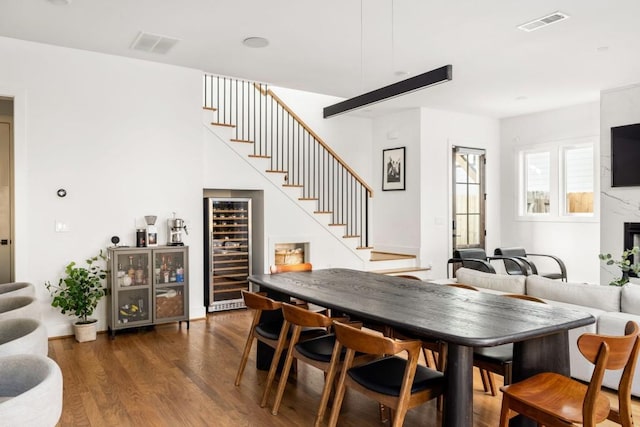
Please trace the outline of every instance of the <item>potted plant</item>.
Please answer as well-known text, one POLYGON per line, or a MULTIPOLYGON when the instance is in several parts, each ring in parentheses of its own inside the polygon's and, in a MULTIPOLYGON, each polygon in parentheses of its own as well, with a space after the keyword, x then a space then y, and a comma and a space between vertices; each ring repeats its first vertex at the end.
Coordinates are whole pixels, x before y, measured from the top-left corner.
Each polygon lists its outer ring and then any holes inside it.
POLYGON ((607 265, 615 265, 620 268, 622 275, 621 277, 610 282, 609 285, 614 286, 623 286, 629 282, 629 273, 630 271, 637 275, 640 271, 640 264, 636 262, 632 264, 631 259, 640 253, 640 249, 637 245, 630 249, 623 250, 620 260, 614 260, 611 254, 599 254, 599 258, 607 265))
POLYGON ((101 283, 106 276, 106 272, 102 267, 100 262, 106 259, 101 250, 99 254, 86 260, 87 267, 77 266, 75 262, 70 262, 65 268, 65 277, 60 278, 57 286, 46 281, 45 286, 53 297, 51 305, 60 309, 63 314, 68 314, 78 318, 74 325, 74 331, 77 342, 91 341, 96 339, 97 320, 89 318, 93 313, 101 297, 105 296, 105 290, 101 283))

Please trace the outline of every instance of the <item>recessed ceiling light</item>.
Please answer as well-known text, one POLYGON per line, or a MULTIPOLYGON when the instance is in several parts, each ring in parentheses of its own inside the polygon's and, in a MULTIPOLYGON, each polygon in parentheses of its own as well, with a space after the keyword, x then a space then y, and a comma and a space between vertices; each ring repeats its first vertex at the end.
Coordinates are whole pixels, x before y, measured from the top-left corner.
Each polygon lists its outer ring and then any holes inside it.
POLYGON ((263 48, 267 46, 268 46, 269 42, 266 38, 260 37, 249 37, 244 39, 242 43, 246 46, 252 48, 263 48))
POLYGON ((47 0, 51 3, 55 5, 68 5, 70 4, 72 0, 47 0))

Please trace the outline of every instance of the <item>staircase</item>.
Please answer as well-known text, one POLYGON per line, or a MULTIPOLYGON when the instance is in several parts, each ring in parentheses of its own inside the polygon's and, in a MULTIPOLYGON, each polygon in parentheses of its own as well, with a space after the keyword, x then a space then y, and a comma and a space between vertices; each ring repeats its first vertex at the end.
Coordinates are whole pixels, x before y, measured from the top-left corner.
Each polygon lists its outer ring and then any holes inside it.
POLYGON ((204 75, 203 88, 203 108, 206 113, 206 124, 237 153, 331 233, 360 257, 366 270, 391 270, 414 269, 415 257, 397 256, 377 261, 381 258, 372 255, 369 226, 369 201, 373 196, 373 191, 323 140, 274 93, 265 85, 247 81, 211 75, 204 75))

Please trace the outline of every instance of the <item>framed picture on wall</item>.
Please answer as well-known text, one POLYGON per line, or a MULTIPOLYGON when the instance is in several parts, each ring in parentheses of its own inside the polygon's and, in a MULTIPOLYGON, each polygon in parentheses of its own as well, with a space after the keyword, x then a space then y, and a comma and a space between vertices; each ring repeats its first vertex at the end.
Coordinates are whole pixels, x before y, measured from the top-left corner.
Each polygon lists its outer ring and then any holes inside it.
POLYGON ((397 147, 399 148, 385 149, 383 151, 382 191, 405 190, 406 164, 405 151, 405 147, 397 147))

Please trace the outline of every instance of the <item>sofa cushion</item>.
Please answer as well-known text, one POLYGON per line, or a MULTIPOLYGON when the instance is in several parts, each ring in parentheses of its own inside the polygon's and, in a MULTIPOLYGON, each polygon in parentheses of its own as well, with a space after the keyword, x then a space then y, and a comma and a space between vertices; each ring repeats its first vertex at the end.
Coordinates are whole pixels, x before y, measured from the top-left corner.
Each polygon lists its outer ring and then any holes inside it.
POLYGON ((460 283, 482 288, 509 293, 525 294, 525 276, 517 275, 492 274, 466 268, 461 268, 456 271, 457 282, 460 283))
POLYGON ((625 313, 640 315, 640 285, 630 283, 622 287, 621 292, 621 311, 625 313))
POLYGON ((534 275, 526 277, 526 290, 527 294, 540 298, 600 309, 606 311, 620 311, 621 289, 615 286, 605 286, 582 283, 566 283, 534 275))

